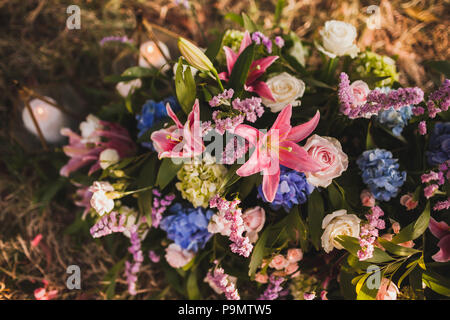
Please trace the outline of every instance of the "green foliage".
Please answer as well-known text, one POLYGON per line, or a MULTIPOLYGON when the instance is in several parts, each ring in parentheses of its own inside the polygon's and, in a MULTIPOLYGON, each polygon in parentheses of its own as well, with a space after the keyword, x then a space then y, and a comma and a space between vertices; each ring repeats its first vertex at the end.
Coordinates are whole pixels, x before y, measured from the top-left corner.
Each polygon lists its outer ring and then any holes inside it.
POLYGON ((196 84, 192 75, 191 71, 190 66, 186 66, 186 69, 183 73, 183 61, 181 56, 178 61, 177 71, 176 69, 175 83, 177 99, 179 102, 185 114, 189 114, 192 109, 194 103, 196 98, 196 84))
POLYGON ((318 251, 320 248, 320 240, 322 233, 322 222, 324 215, 324 208, 323 199, 321 195, 316 188, 309 197, 307 204, 308 208, 308 225, 310 236, 311 242, 318 251))
POLYGON ((164 158, 161 163, 157 176, 156 180, 156 184, 161 190, 165 188, 176 176, 179 169, 181 168, 182 164, 176 164, 169 158, 164 158))
POLYGON ((244 85, 247 79, 250 67, 254 59, 255 51, 255 44, 251 44, 240 54, 234 66, 230 76, 229 84, 230 88, 234 88, 236 95, 239 96, 243 90, 244 85))

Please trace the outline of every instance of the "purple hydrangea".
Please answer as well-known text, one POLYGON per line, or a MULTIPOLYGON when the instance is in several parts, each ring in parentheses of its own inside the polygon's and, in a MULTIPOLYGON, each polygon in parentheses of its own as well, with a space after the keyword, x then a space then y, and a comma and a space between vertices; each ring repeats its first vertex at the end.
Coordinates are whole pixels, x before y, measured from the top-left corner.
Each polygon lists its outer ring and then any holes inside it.
POLYGON ((167 232, 167 237, 172 240, 182 248, 188 250, 195 252, 203 248, 212 235, 212 234, 208 232, 208 227, 209 221, 214 212, 211 210, 205 210, 201 208, 183 208, 181 204, 177 203, 169 208, 169 213, 173 214, 163 218, 160 224, 161 229, 167 232))
POLYGON ((400 188, 406 180, 406 171, 402 172, 398 170, 399 168, 398 160, 392 158, 392 152, 382 149, 374 149, 363 152, 356 162, 362 172, 362 177, 363 181, 368 187, 370 191, 377 200, 384 201, 389 201, 392 197, 396 197, 400 188))
MULTIPOLYGON (((283 207, 286 212, 289 212, 294 205, 298 204, 302 204, 306 202, 308 198, 308 195, 310 195, 314 189, 314 187, 308 183, 304 174, 300 172, 281 166, 280 181, 275 197, 273 201, 270 205, 272 209, 277 210, 283 207)), ((263 201, 267 202, 263 194, 261 184, 258 189, 259 194, 263 201)))
POLYGON ((429 145, 429 149, 426 153, 428 159, 428 163, 433 166, 441 164, 450 159, 450 122, 439 122, 435 124, 435 125, 432 133, 430 137, 429 145))

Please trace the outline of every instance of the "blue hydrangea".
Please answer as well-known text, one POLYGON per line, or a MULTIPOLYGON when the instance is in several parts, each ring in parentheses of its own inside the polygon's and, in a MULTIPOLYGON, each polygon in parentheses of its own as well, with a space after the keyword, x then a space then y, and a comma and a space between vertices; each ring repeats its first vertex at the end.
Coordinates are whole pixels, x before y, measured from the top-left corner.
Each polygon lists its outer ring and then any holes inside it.
POLYGON ((450 122, 439 122, 435 124, 433 131, 430 136, 429 145, 429 149, 426 153, 428 159, 428 163, 433 166, 440 164, 450 159, 450 122))
POLYGON ((172 214, 161 219, 160 228, 167 232, 167 237, 172 240, 182 248, 188 250, 195 252, 203 248, 212 235, 212 234, 208 232, 208 225, 210 219, 214 213, 212 210, 205 210, 201 208, 183 208, 181 204, 177 203, 169 208, 169 213, 172 214))
POLYGON ((388 201, 397 195, 401 186, 402 186, 406 179, 406 171, 400 172, 399 167, 398 160, 392 158, 392 152, 382 149, 374 149, 363 152, 356 162, 362 172, 362 177, 363 181, 377 200, 388 201))
MULTIPOLYGON (((311 194, 314 189, 314 187, 308 183, 304 174, 300 172, 281 166, 280 181, 274 200, 270 206, 272 209, 277 210, 283 207, 286 212, 289 212, 294 205, 298 204, 302 204, 306 202, 309 194, 311 194)), ((259 194, 263 201, 267 202, 263 194, 262 189, 262 185, 260 185, 258 189, 259 194)))
MULTIPOLYGON (((138 137, 140 137, 155 125, 168 117, 166 109, 166 104, 169 103, 171 107, 174 112, 178 112, 181 108, 177 101, 174 97, 169 97, 161 101, 157 102, 153 100, 147 100, 142 109, 141 114, 136 115, 137 123, 137 127, 139 131, 138 137)), ((141 144, 145 147, 153 150, 152 142, 144 142, 141 144)))
MULTIPOLYGON (((381 124, 390 129, 395 136, 400 136, 402 132, 404 127, 407 125, 413 114, 411 106, 406 106, 401 108, 397 110, 391 107, 390 109, 384 110, 379 113, 377 117, 377 121, 381 124)), ((387 87, 376 88, 385 93, 387 93, 392 90, 387 87)))

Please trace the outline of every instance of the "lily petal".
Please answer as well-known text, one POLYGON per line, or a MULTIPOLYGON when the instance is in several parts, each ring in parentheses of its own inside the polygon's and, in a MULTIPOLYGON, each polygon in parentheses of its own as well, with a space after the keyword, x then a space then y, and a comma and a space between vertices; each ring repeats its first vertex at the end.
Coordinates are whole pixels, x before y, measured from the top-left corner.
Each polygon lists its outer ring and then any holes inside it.
POLYGON ((440 239, 444 237, 445 236, 450 234, 450 228, 445 221, 438 222, 434 219, 431 216, 429 224, 429 228, 431 232, 436 238, 440 239))
POLYGON ((249 176, 259 172, 263 170, 266 163, 268 163, 265 155, 261 153, 261 151, 257 148, 256 148, 250 157, 248 161, 241 166, 236 172, 237 175, 242 176, 249 176))
POLYGON ((235 53, 232 49, 226 46, 223 47, 225 53, 227 66, 228 74, 228 76, 230 76, 235 63, 238 58, 239 55, 235 53))
POLYGON ((280 164, 297 171, 302 172, 315 172, 321 170, 322 166, 317 162, 308 154, 306 150, 291 141, 284 141, 280 143, 281 148, 279 150, 279 160, 280 164), (292 151, 284 150, 286 149, 290 149, 292 151))
POLYGON ((245 31, 243 39, 241 42, 240 48, 238 52, 238 55, 240 55, 252 42, 250 35, 248 31, 245 31))
POLYGON ((290 133, 291 128, 290 121, 292 114, 292 106, 293 105, 289 104, 278 114, 277 118, 272 126, 270 130, 272 132, 278 131, 279 138, 279 142, 285 139, 285 135, 290 133))
POLYGON ((244 89, 249 92, 253 92, 257 93, 260 97, 275 101, 275 99, 270 89, 266 83, 262 81, 256 81, 249 85, 244 85, 244 89))
POLYGON ((256 146, 259 138, 263 137, 263 133, 257 129, 248 125, 243 124, 239 124, 235 129, 233 133, 240 136, 247 140, 251 145, 252 146, 256 146))
POLYGON ((273 202, 274 199, 279 185, 280 177, 280 169, 278 169, 276 173, 270 175, 265 173, 264 174, 263 181, 263 185, 262 189, 264 196, 268 202, 273 202))
POLYGON ((443 237, 438 243, 438 245, 440 249, 436 254, 432 256, 432 259, 437 262, 446 262, 450 261, 450 234, 447 234, 449 235, 443 237))
POLYGON ((246 83, 250 84, 260 77, 267 69, 273 62, 279 58, 278 56, 270 56, 263 58, 259 59, 252 62, 249 73, 246 83))
POLYGON ((321 112, 317 111, 314 117, 309 121, 300 125, 293 127, 289 133, 286 139, 294 142, 298 142, 301 141, 307 137, 314 131, 318 124, 320 119, 320 113, 321 112))
POLYGON ((178 128, 182 129, 183 127, 182 123, 179 120, 176 115, 171 108, 169 103, 166 104, 166 109, 167 113, 173 121, 174 121, 178 128))

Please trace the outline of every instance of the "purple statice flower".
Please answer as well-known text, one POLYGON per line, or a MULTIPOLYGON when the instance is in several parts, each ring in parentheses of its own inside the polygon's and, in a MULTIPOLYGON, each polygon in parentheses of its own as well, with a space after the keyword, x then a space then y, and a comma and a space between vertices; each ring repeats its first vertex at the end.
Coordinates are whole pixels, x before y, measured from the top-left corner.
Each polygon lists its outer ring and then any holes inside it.
POLYGON ((340 112, 344 114, 345 115, 349 115, 355 104, 355 100, 353 94, 351 93, 350 82, 348 75, 346 73, 342 72, 339 77, 338 93, 338 97, 340 105, 340 112))
POLYGON ((427 133, 427 129, 426 122, 424 121, 420 121, 418 125, 418 129, 420 134, 422 135, 426 135, 427 133))
POLYGON ((269 283, 265 291, 261 295, 258 299, 259 300, 275 300, 282 294, 283 288, 281 285, 285 280, 283 277, 277 277, 273 275, 270 275, 269 279, 269 283))
POLYGON ((149 259, 154 263, 158 263, 160 260, 160 256, 157 254, 152 250, 150 250, 149 253, 149 259))
POLYGON ((122 232, 126 230, 125 221, 126 223, 126 215, 120 213, 118 218, 117 216, 118 214, 115 210, 108 215, 103 216, 96 224, 90 228, 90 232, 93 238, 97 238, 101 237, 117 232, 122 232))
POLYGON ((238 207, 240 200, 236 199, 232 201, 228 201, 216 194, 210 201, 210 208, 216 208, 219 210, 219 214, 224 216, 225 219, 231 223, 230 229, 231 231, 229 238, 232 243, 230 246, 231 251, 245 257, 249 257, 252 250, 253 246, 250 242, 249 238, 242 235, 245 230, 244 222, 242 218, 242 210, 238 207))
POLYGON ((209 102, 210 106, 212 107, 216 107, 223 104, 230 105, 229 100, 233 97, 234 93, 234 90, 230 88, 231 89, 225 89, 224 92, 221 93, 213 97, 209 102))
POLYGON ((153 197, 152 214, 151 212, 152 220, 152 226, 156 228, 158 227, 161 221, 162 217, 162 213, 166 211, 166 210, 172 203, 175 198, 175 194, 170 194, 163 197, 160 191, 156 189, 152 189, 153 197))
POLYGON ((134 41, 126 36, 108 36, 103 38, 102 38, 99 43, 101 47, 102 46, 108 42, 116 42, 127 43, 131 43, 134 41))
POLYGON ((442 111, 447 111, 450 105, 450 79, 445 79, 439 89, 430 94, 427 104, 428 112, 430 118, 435 118, 436 114, 442 111))
POLYGON ((360 230, 359 241, 361 248, 357 253, 358 258, 361 261, 369 259, 373 257, 374 248, 374 244, 376 240, 379 235, 379 230, 385 229, 385 221, 379 218, 385 215, 381 208, 377 206, 371 207, 371 212, 366 215, 367 222, 362 224, 360 230))
POLYGON ((435 211, 439 211, 446 210, 450 209, 450 196, 448 199, 443 201, 439 201, 434 205, 433 210, 435 211))
POLYGON ((285 43, 284 39, 282 37, 278 36, 275 37, 275 42, 276 46, 280 48, 280 50, 283 46, 284 48, 285 43))
POLYGON ((222 155, 222 163, 230 165, 236 162, 236 160, 241 158, 247 153, 249 146, 248 142, 239 136, 235 136, 226 144, 225 149, 222 155))
POLYGON ((267 37, 266 37, 262 39, 262 43, 266 48, 267 51, 270 55, 272 52, 272 41, 267 37))
MULTIPOLYGON (((413 114, 411 106, 405 106, 398 109, 395 109, 392 107, 388 109, 380 111, 376 118, 379 123, 390 129, 395 136, 400 136, 402 132, 404 127, 407 125, 413 114)), ((392 90, 388 87, 383 87, 378 89, 384 93, 388 93, 392 90)))
POLYGON ((213 270, 209 270, 206 276, 206 281, 215 287, 220 292, 224 293, 227 300, 240 300, 240 296, 237 289, 235 287, 234 282, 230 281, 229 276, 225 273, 223 268, 217 266, 216 262, 216 266, 213 270))
POLYGON ((172 215, 167 216, 162 219, 160 225, 161 229, 167 232, 167 237, 172 240, 183 249, 195 252, 204 247, 212 235, 212 234, 208 232, 208 227, 209 221, 214 212, 211 210, 205 210, 202 208, 183 208, 181 204, 177 203, 169 207, 169 211, 172 215))
POLYGON ((418 116, 424 114, 425 110, 423 107, 417 106, 412 109, 412 113, 416 116, 418 116))
POLYGON ((258 45, 261 44, 262 39, 265 37, 261 32, 257 31, 257 32, 252 33, 251 37, 252 41, 258 45))
POLYGON ((233 117, 222 117, 223 112, 222 112, 218 110, 213 112, 212 117, 215 123, 215 129, 219 134, 223 135, 226 131, 233 132, 234 130, 238 125, 243 123, 245 119, 245 115, 241 114, 233 117))
POLYGON ((368 187, 374 198, 381 201, 388 201, 397 195, 400 188, 406 180, 406 171, 402 172, 398 170, 399 168, 398 160, 392 158, 392 152, 382 149, 374 149, 363 152, 356 162, 362 172, 362 177, 363 181, 368 187))
POLYGON ((137 225, 133 225, 130 229, 130 239, 131 245, 127 250, 132 254, 133 258, 133 262, 125 261, 125 275, 127 279, 128 286, 128 290, 131 295, 137 295, 136 288, 137 276, 139 272, 142 263, 144 259, 143 254, 141 248, 141 241, 138 233, 138 229, 137 225))
POLYGON ((445 162, 450 159, 450 122, 437 122, 430 136, 429 144, 429 148, 426 153, 428 162, 431 166, 435 166, 445 162))
MULTIPOLYGON (((274 199, 270 206, 273 210, 279 210, 282 206, 286 212, 290 212, 290 211, 294 205, 305 203, 308 199, 308 197, 315 188, 307 182, 305 174, 280 165, 280 182, 274 199)), ((267 202, 262 191, 262 187, 261 184, 258 188, 259 196, 266 202, 267 202)))
POLYGON ((262 44, 266 47, 267 52, 270 54, 272 51, 272 41, 267 37, 263 34, 260 32, 259 31, 252 33, 252 34, 251 38, 253 42, 257 44, 257 45, 262 44))
POLYGON ((262 99, 258 97, 251 97, 253 98, 248 98, 241 101, 239 98, 233 100, 232 105, 233 109, 237 110, 241 112, 246 115, 245 116, 246 120, 253 123, 264 114, 264 109, 262 105, 261 106, 262 99))

